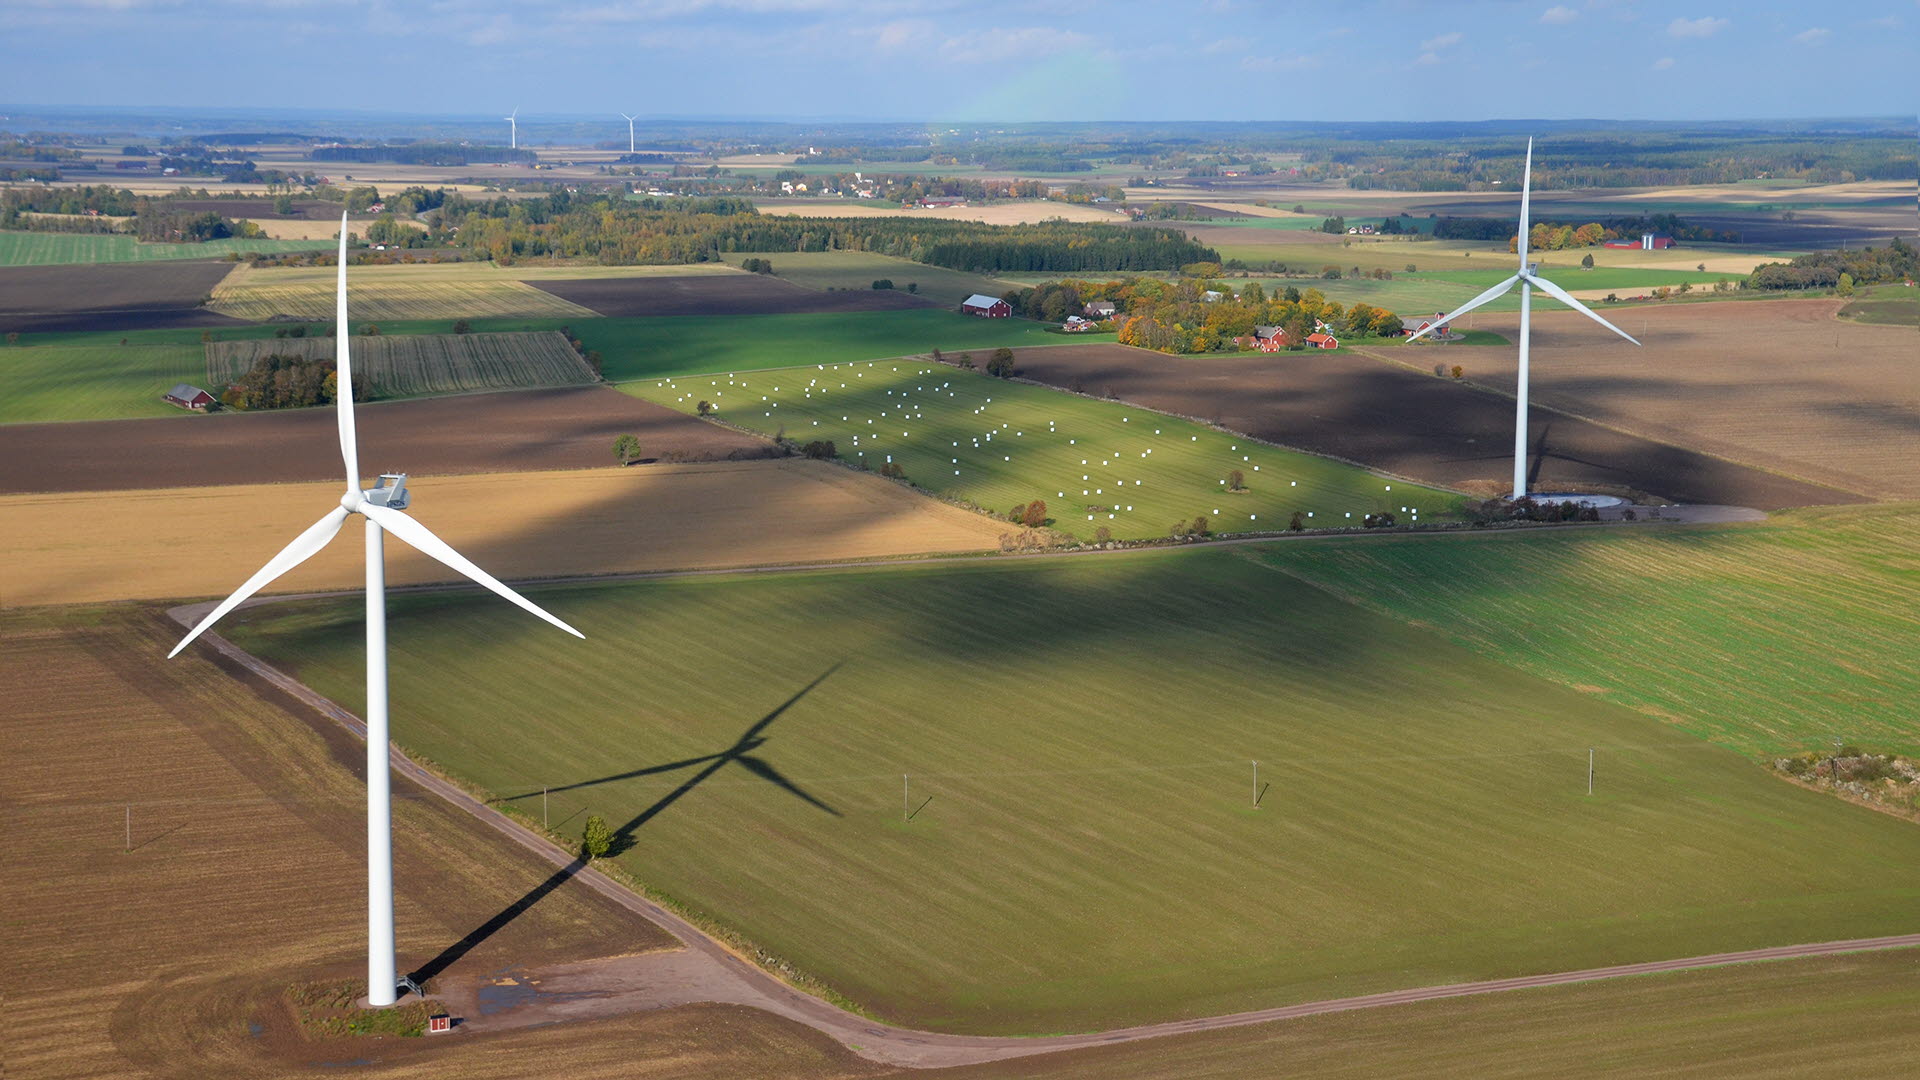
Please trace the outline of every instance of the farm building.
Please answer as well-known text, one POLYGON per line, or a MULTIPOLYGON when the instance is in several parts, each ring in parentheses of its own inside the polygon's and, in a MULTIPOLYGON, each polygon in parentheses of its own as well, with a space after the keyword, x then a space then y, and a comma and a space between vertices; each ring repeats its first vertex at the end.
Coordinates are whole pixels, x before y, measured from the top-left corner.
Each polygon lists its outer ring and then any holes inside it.
POLYGON ((1006 301, 981 294, 972 294, 961 305, 961 313, 982 317, 997 318, 1011 317, 1011 307, 1006 301))
POLYGON ((963 206, 967 205, 967 198, 959 196, 940 196, 936 195, 922 198, 918 204, 923 208, 939 208, 963 206))
POLYGON ((1450 340, 1453 336, 1449 324, 1444 321, 1446 313, 1436 313, 1430 318, 1423 318, 1411 325, 1403 325, 1403 333, 1408 337, 1432 327, 1432 332, 1427 336, 1435 340, 1450 340))
POLYGON ((1097 320, 1110 318, 1117 312, 1117 307, 1112 301, 1091 301, 1084 306, 1083 311, 1086 317, 1097 320))
POLYGON ((215 402, 214 396, 204 390, 181 382, 174 387, 163 396, 163 400, 170 404, 189 410, 203 411, 215 402))
POLYGON ((1286 347, 1289 340, 1285 330, 1277 326, 1258 325, 1251 336, 1236 338, 1234 343, 1241 348, 1255 348, 1263 352, 1277 352, 1286 347))
POLYGON ((1307 336, 1306 342, 1309 347, 1332 350, 1337 348, 1339 344, 1336 338, 1326 332, 1316 332, 1307 336))
POLYGON ((1663 250, 1675 246, 1676 242, 1672 236, 1663 234, 1646 233, 1637 239, 1622 238, 1605 242, 1604 247, 1613 249, 1663 250))

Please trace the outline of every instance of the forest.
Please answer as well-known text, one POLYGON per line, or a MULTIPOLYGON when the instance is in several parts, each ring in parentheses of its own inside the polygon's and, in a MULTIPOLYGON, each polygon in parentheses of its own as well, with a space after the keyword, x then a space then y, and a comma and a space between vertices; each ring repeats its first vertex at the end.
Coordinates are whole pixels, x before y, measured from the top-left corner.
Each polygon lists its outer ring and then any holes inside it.
POLYGON ((1865 285, 1911 281, 1920 276, 1920 261, 1914 245, 1896 237, 1887 247, 1818 252, 1796 257, 1788 262, 1763 264, 1753 271, 1745 284, 1750 288, 1776 290, 1840 287, 1844 290, 1854 284, 1865 285))

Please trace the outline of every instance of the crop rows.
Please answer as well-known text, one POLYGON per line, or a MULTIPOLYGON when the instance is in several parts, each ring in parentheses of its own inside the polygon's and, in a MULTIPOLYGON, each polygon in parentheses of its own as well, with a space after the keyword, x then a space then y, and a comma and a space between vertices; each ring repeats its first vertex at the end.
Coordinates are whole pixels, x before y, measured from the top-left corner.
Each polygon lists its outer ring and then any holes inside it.
MULTIPOLYGON (((372 279, 350 284, 351 318, 356 322, 403 319, 510 318, 594 318, 596 313, 519 281, 403 281, 372 279)), ((252 274, 233 276, 214 290, 211 311, 254 321, 297 319, 328 321, 334 317, 335 287, 331 281, 309 281, 281 284, 252 274)))
MULTIPOLYGON (((529 333, 490 333, 455 335, 359 336, 351 338, 355 375, 378 398, 487 389, 575 385, 594 382, 594 375, 563 335, 549 331, 529 333)), ((215 387, 223 387, 238 379, 260 358, 271 355, 332 359, 335 344, 332 338, 308 337, 214 342, 206 346, 207 379, 215 387)))

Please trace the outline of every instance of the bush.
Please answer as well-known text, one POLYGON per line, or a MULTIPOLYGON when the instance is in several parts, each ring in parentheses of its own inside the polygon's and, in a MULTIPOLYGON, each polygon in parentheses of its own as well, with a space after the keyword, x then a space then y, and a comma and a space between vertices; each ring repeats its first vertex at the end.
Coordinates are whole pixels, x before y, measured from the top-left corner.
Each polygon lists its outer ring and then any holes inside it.
POLYGON ((1451 377, 1457 380, 1463 378, 1464 374, 1464 368, 1460 365, 1453 365, 1450 370, 1451 377))
POLYGON ((461 335, 470 333, 471 329, 470 321, 462 317, 454 322, 452 328, 452 333, 461 335))
POLYGON ((963 353, 957 362, 958 366, 966 370, 972 370, 977 366, 970 353, 963 353))
POLYGON ((636 436, 629 434, 623 434, 614 441, 612 449, 614 454, 622 466, 630 465, 633 461, 639 458, 641 453, 641 444, 636 436))
POLYGON ((989 375, 1001 378, 1007 378, 1012 376, 1015 370, 1014 355, 1011 349, 1003 346, 995 350, 987 364, 986 370, 989 375))
POLYGON ((696 407, 697 415, 704 417, 710 415, 713 410, 713 406, 711 402, 703 399, 697 402, 696 407))
POLYGON ((1244 474, 1242 470, 1236 469, 1230 471, 1226 478, 1228 490, 1235 492, 1241 492, 1246 490, 1244 474))
POLYGON ((817 440, 806 443, 802 449, 802 453, 806 458, 818 460, 829 460, 837 457, 837 449, 835 443, 830 440, 817 440))
POLYGON ((1037 527, 1044 526, 1047 521, 1047 507, 1043 500, 1036 499, 1023 508, 1019 523, 1031 527, 1037 527))
POLYGON ((877 279, 872 282, 871 287, 872 290, 890 290, 895 287, 891 279, 877 279))
POLYGON ((1112 533, 1110 528, 1103 525, 1096 528, 1094 535, 1095 542, 1105 543, 1112 539, 1112 533))
POLYGON ((1363 519, 1363 526, 1369 529, 1391 527, 1398 523, 1395 514, 1389 511, 1383 511, 1376 514, 1366 514, 1363 519))
POLYGON ((1211 534, 1210 523, 1209 519, 1203 515, 1198 515, 1193 520, 1190 526, 1190 534, 1204 537, 1211 534))
POLYGON ((891 478, 899 479, 904 478, 904 470, 900 464, 893 462, 888 462, 876 470, 882 475, 891 478))
POLYGON ((604 818, 598 815, 588 817, 584 827, 582 842, 582 855, 588 861, 605 856, 611 849, 613 838, 611 830, 604 818))
POLYGON ((1296 511, 1291 517, 1287 527, 1289 531, 1298 532, 1304 530, 1304 521, 1305 517, 1304 512, 1296 511))

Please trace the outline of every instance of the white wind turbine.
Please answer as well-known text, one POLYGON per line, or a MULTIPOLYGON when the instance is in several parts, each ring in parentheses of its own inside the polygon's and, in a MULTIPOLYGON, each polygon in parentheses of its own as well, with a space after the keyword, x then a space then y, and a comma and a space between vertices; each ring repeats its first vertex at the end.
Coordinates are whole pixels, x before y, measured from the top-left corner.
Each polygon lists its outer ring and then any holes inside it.
POLYGON ((633 154, 635 151, 634 123, 636 116, 630 116, 621 112, 624 119, 626 119, 629 125, 629 154, 633 154))
POLYGON ((1518 501, 1526 496, 1527 433, 1528 412, 1531 286, 1539 289, 1638 346, 1639 342, 1588 308, 1558 286, 1534 273, 1535 266, 1528 263, 1530 183, 1532 138, 1528 142, 1518 237, 1519 269, 1515 275, 1487 290, 1464 305, 1409 336, 1409 342, 1498 297, 1519 283, 1521 302, 1516 416, 1513 498, 1518 501))
POLYGON ((510 124, 510 149, 517 149, 517 106, 510 115, 504 119, 508 120, 510 124))
POLYGON ((384 474, 372 489, 360 488, 348 334, 346 290, 346 220, 343 214, 337 293, 337 421, 347 487, 337 507, 302 533, 195 626, 168 655, 173 657, 223 616, 268 584, 324 549, 354 512, 365 517, 366 565, 365 569, 367 694, 366 710, 368 857, 368 998, 373 1006, 387 1006, 397 1001, 399 986, 395 965, 392 880, 387 663, 384 581, 383 532, 392 532, 416 549, 546 621, 580 638, 582 634, 486 573, 401 510, 409 504, 405 474, 384 474))

